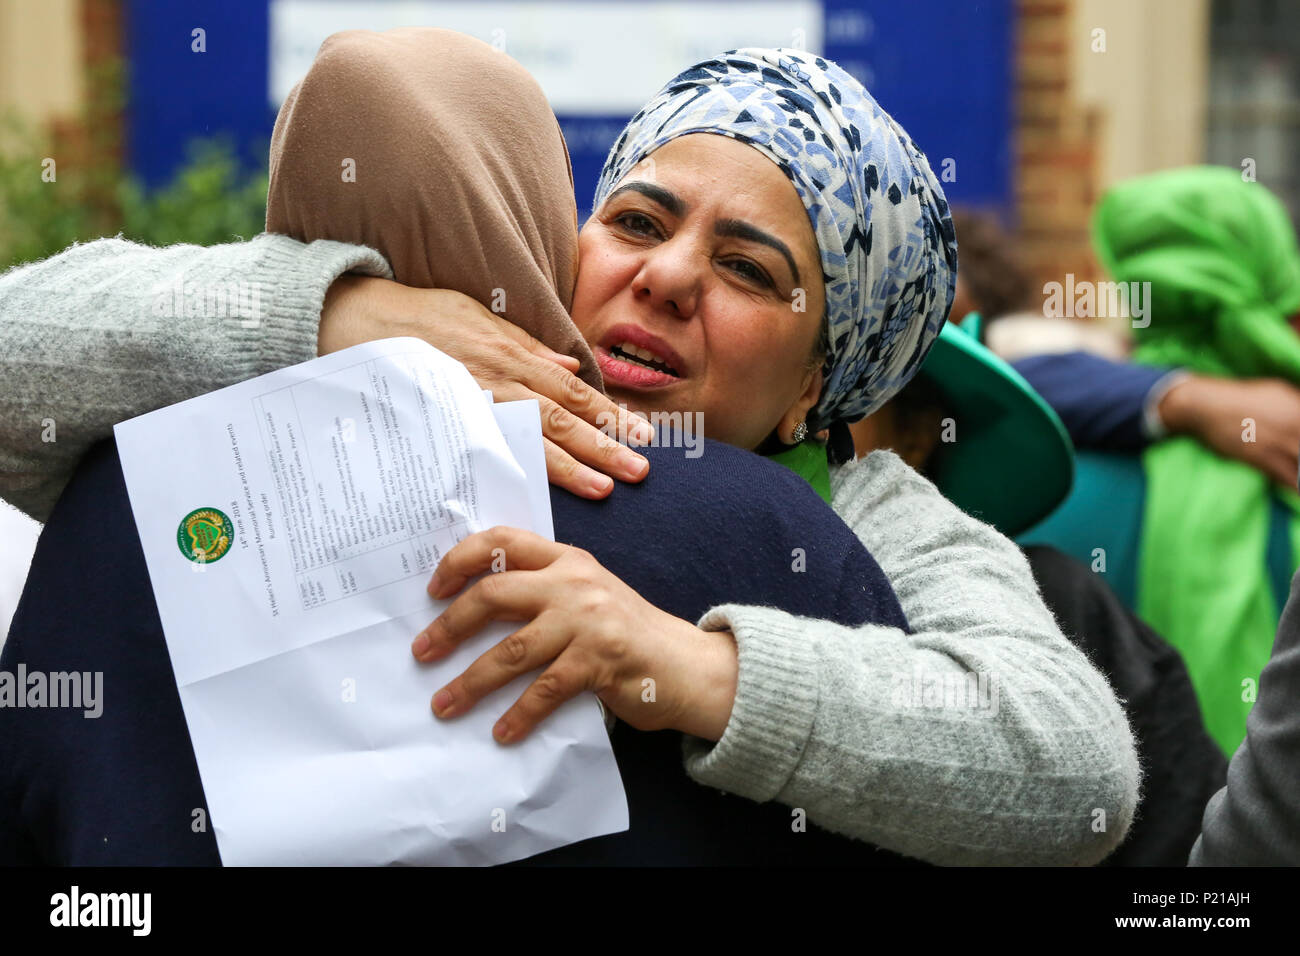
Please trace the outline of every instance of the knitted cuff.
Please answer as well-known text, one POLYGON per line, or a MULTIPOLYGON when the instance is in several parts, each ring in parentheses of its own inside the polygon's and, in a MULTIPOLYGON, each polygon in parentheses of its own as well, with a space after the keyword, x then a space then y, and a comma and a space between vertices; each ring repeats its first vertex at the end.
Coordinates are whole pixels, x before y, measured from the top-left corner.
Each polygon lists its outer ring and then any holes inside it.
POLYGON ((695 781, 761 802, 772 800, 783 790, 800 761, 812 731, 818 700, 818 656, 798 617, 771 608, 725 605, 710 609, 696 625, 704 630, 730 630, 737 642, 739 658, 738 686, 731 716, 721 739, 715 744, 688 735, 684 737, 683 752, 687 771, 695 781))
POLYGON ((1191 373, 1180 369, 1175 369, 1162 377, 1149 389, 1143 403, 1142 432, 1147 439, 1153 442, 1158 441, 1168 436, 1168 429, 1160 415, 1158 408, 1165 395, 1176 385, 1188 379, 1191 373))
POLYGON ((265 233, 254 240, 262 247, 257 269, 265 272, 266 303, 255 331, 258 343, 259 374, 300 363, 317 357, 319 327, 324 298, 335 280, 347 272, 392 279, 393 274, 386 260, 376 251, 368 247, 327 240, 319 240, 305 244, 286 236, 265 233))

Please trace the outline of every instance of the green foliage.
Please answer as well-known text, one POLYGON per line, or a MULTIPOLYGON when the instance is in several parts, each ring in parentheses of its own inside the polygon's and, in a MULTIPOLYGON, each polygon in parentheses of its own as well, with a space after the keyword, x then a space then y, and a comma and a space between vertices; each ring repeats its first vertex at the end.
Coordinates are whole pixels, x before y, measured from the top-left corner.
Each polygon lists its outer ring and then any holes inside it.
POLYGON ((191 143, 188 163, 181 168, 168 186, 147 195, 134 180, 126 180, 119 185, 118 198, 122 214, 122 230, 126 238, 153 245, 164 245, 182 242, 209 245, 250 237, 262 231, 264 225, 268 175, 264 172, 250 174, 241 170, 234 151, 222 141, 207 140, 191 143))
POLYGON ((112 224, 96 222, 96 209, 86 200, 91 187, 86 173, 74 169, 53 167, 54 183, 43 180, 43 161, 51 155, 47 144, 36 139, 20 121, 10 115, 0 120, 0 133, 7 148, 0 150, 0 270, 15 263, 44 257, 63 248, 76 239, 96 237, 112 224))
POLYGON ((208 245, 249 237, 263 230, 267 184, 266 171, 248 172, 241 168, 231 145, 217 139, 191 143, 188 161, 166 187, 148 193, 114 161, 97 162, 92 169, 80 169, 65 163, 55 165, 53 182, 42 179, 43 161, 53 155, 48 140, 14 118, 0 118, 0 272, 18 263, 49 257, 73 243, 121 233, 125 238, 154 245, 182 242, 208 245))

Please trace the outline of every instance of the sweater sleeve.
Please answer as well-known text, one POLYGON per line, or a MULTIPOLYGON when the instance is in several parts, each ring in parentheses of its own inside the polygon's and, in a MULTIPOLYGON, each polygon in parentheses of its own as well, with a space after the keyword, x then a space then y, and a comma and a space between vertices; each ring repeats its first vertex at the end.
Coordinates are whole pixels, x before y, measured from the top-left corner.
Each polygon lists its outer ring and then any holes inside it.
POLYGON ((1031 355, 1012 362, 1013 366, 1058 414, 1076 447, 1118 451, 1140 451, 1162 435, 1151 428, 1162 424, 1152 410, 1165 390, 1177 381, 1170 370, 1111 360, 1083 351, 1064 353, 1031 355))
POLYGON ((386 260, 370 248, 329 241, 304 242, 266 233, 249 241, 209 247, 186 245, 154 248, 115 238, 76 245, 49 259, 16 267, 0 278, 0 495, 39 522, 46 519, 83 454, 121 421, 316 356, 320 311, 328 287, 346 271, 392 277, 386 260))
POLYGON ((769 608, 728 605, 713 608, 698 622, 702 629, 730 629, 740 655, 738 686, 730 722, 717 744, 687 736, 684 743, 687 770, 696 781, 754 799, 801 807, 820 827, 939 864, 1093 864, 1121 843, 1136 811, 1140 774, 1127 719, 1106 679, 1063 635, 1041 598, 1024 554, 994 529, 964 514, 891 452, 877 451, 833 474, 833 505, 885 570, 914 632, 872 624, 851 627, 794 616, 769 608))

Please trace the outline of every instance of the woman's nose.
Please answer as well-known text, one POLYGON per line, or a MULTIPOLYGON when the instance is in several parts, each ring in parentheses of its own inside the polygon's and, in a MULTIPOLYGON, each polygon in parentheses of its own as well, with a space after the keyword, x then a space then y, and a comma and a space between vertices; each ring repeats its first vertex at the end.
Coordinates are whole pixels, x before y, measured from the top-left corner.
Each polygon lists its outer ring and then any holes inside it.
POLYGON ((694 313, 698 300, 702 269, 707 263, 707 259, 685 242, 674 245, 673 239, 658 245, 651 250, 632 284, 633 297, 645 300, 655 307, 663 309, 680 318, 688 318, 694 313))

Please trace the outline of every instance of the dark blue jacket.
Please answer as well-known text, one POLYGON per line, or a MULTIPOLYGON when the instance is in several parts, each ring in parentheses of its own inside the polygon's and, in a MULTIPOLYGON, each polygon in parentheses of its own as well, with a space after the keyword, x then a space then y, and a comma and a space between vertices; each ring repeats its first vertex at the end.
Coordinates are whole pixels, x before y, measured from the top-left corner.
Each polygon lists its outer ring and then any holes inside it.
MULTIPOLYGON (((193 832, 194 811, 206 804, 115 447, 109 440, 89 452, 46 525, 0 663, 11 674, 22 661, 29 671, 103 671, 104 711, 99 719, 85 719, 78 709, 0 709, 0 863, 199 865, 221 862, 210 828, 193 832)), ((652 603, 691 622, 719 603, 763 604, 847 624, 874 622, 906 627, 904 616, 884 575, 856 537, 801 478, 749 452, 707 442, 703 456, 688 460, 678 448, 650 448, 651 473, 642 485, 619 485, 609 499, 596 503, 552 490, 556 539, 583 547, 652 603), (806 572, 792 572, 792 549, 806 550, 806 572)), ((631 830, 567 847, 528 861, 638 864, 900 862, 902 858, 810 825, 806 834, 792 831, 790 807, 761 804, 695 784, 683 771, 678 732, 642 733, 620 724, 612 740, 628 794, 631 830)))

